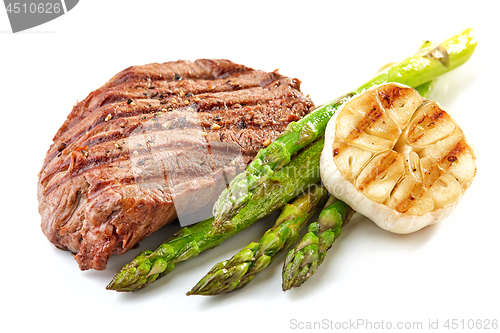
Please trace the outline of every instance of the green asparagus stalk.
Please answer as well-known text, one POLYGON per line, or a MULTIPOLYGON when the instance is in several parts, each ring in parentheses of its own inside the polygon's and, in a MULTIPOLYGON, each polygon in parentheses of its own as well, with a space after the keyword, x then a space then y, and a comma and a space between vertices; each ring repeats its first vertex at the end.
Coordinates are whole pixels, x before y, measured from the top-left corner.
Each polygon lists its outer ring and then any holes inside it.
MULTIPOLYGON (((427 98, 434 87, 435 83, 436 83, 437 79, 433 79, 433 80, 428 81, 418 86, 414 87, 417 90, 421 96, 427 98)), ((422 45, 420 47, 418 51, 421 52, 429 51, 432 49, 433 43, 430 41, 424 41, 422 45)))
POLYGON ((310 186, 320 181, 319 168, 319 162, 324 140, 320 139, 307 147, 293 158, 290 164, 281 169, 259 187, 247 204, 232 220, 234 227, 221 233, 213 229, 213 218, 208 219, 191 226, 182 229, 154 251, 147 250, 142 252, 131 262, 127 264, 119 271, 108 285, 106 289, 121 291, 134 291, 146 286, 172 271, 177 263, 195 257, 200 253, 218 245, 228 238, 249 226, 253 223, 285 205, 289 201, 304 191, 310 186))
POLYGON ((214 206, 214 224, 222 232, 236 214, 247 204, 259 185, 271 177, 276 171, 289 163, 293 154, 305 146, 323 135, 328 122, 336 110, 349 98, 360 93, 373 86, 387 82, 398 82, 412 87, 416 87, 430 81, 443 74, 465 63, 471 56, 475 49, 476 43, 471 29, 467 29, 462 33, 436 45, 419 50, 416 54, 383 70, 370 80, 355 90, 318 108, 314 111, 297 122, 290 123, 284 133, 266 148, 259 151, 255 159, 248 165, 246 170, 232 180, 229 187, 222 192, 214 206))
POLYGON ((427 98, 434 87, 436 80, 432 80, 425 83, 414 88, 419 92, 419 93, 421 96, 427 98))
POLYGON ((239 289, 247 285, 255 276, 269 265, 279 253, 294 243, 298 238, 300 229, 304 226, 320 205, 326 200, 328 193, 323 186, 315 185, 291 203, 285 206, 273 227, 266 232, 258 242, 253 242, 235 255, 229 260, 223 261, 215 265, 197 284, 187 295, 217 295, 239 289))
POLYGON ((285 260, 282 273, 282 289, 285 291, 301 285, 311 276, 315 273, 319 265, 323 262, 328 250, 332 247, 334 241, 340 236, 342 227, 349 221, 354 212, 348 205, 341 201, 338 201, 331 195, 325 207, 321 213, 317 222, 311 223, 308 228, 308 232, 294 249, 290 250, 285 260))

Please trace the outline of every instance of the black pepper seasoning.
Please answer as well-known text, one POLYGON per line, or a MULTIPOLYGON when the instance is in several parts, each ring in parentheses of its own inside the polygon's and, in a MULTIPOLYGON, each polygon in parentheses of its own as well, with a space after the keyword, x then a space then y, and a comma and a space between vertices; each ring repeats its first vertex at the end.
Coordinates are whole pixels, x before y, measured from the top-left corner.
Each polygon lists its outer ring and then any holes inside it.
POLYGON ((240 120, 236 125, 238 129, 243 129, 247 127, 246 123, 242 120, 240 120))

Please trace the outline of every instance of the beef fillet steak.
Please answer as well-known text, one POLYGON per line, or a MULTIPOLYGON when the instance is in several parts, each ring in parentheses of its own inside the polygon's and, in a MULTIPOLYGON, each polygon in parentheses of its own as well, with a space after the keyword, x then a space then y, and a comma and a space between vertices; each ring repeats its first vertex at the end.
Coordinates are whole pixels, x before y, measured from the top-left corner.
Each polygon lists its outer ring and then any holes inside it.
POLYGON ((123 254, 144 238, 182 215, 184 219, 206 218, 219 194, 230 180, 250 162, 258 151, 279 135, 291 121, 297 120, 311 111, 314 107, 310 99, 301 93, 298 80, 282 76, 277 71, 269 72, 258 71, 226 60, 203 60, 181 61, 130 67, 114 76, 110 81, 77 104, 55 136, 39 173, 38 196, 42 230, 48 239, 59 248, 73 252, 81 270, 104 269, 111 254, 123 254))

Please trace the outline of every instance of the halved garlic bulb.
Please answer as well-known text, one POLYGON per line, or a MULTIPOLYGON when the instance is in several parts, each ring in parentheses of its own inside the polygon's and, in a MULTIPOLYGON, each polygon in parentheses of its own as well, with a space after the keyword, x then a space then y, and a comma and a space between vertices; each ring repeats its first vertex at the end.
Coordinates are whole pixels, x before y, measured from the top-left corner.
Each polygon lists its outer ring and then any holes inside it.
POLYGON ((370 89, 347 102, 328 123, 325 135, 325 145, 322 153, 320 170, 324 185, 334 196, 350 205, 353 209, 369 218, 382 228, 397 233, 409 233, 438 222, 448 216, 471 183, 476 173, 475 154, 457 123, 435 102, 423 99, 414 88, 395 83, 388 83, 370 89))

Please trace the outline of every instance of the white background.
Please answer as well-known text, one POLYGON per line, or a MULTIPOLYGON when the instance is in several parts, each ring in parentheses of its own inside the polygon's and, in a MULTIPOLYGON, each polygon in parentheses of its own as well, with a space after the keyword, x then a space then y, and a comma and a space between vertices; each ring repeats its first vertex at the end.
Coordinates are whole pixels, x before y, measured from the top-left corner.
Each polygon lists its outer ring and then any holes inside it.
POLYGON ((499 256, 500 252, 499 189, 499 52, 498 39, 500 28, 495 2, 384 1, 318 2, 229 1, 95 1, 86 0, 62 17, 22 33, 12 35, 5 11, 0 8, 0 55, 1 163, 2 187, 0 204, 2 217, 1 252, 2 326, 21 329, 81 332, 120 331, 135 332, 211 330, 241 332, 253 331, 274 332, 294 331, 291 321, 320 321, 324 319, 339 322, 361 319, 377 322, 421 321, 425 329, 429 321, 438 319, 441 327, 449 319, 500 319, 499 256), (76 102, 127 66, 182 59, 227 58, 254 68, 271 71, 277 68, 283 74, 303 80, 302 89, 319 105, 355 88, 369 79, 381 65, 406 58, 416 50, 424 39, 442 41, 469 27, 475 28, 478 45, 472 59, 462 67, 440 78, 431 97, 441 103, 455 117, 479 153, 478 172, 474 183, 452 215, 440 224, 409 235, 394 235, 380 229, 367 219, 357 216, 345 229, 317 273, 300 288, 285 293, 281 291, 281 270, 283 255, 243 290, 217 297, 185 296, 186 292, 217 262, 228 258, 243 246, 256 239, 272 224, 271 220, 260 222, 216 248, 182 264, 171 274, 145 289, 135 293, 118 293, 105 290, 106 285, 118 269, 143 249, 153 248, 178 227, 172 226, 162 229, 128 254, 112 257, 105 271, 80 271, 70 253, 58 250, 46 240, 41 231, 36 197, 37 175, 52 138, 76 102))

